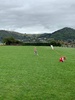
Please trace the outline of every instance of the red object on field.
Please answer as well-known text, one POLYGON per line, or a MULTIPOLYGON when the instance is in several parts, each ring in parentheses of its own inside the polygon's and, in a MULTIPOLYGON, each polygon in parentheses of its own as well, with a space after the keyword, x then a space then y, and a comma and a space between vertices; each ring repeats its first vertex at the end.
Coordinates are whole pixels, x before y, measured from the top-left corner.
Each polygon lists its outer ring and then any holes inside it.
POLYGON ((59 61, 61 62, 65 62, 63 61, 66 60, 66 57, 60 57, 59 61))

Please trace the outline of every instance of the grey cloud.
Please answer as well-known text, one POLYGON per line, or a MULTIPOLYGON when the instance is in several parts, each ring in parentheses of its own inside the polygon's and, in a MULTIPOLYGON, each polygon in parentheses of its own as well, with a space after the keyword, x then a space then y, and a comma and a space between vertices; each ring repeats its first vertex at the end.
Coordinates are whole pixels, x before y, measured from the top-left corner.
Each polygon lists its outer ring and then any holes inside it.
POLYGON ((26 0, 28 1, 22 0, 11 0, 13 1, 7 0, 1 0, 0 7, 0 26, 1 28, 5 28, 9 27, 11 29, 20 30, 21 28, 21 31, 25 29, 26 33, 27 31, 28 30, 29 33, 29 30, 28 29, 33 30, 34 30, 34 32, 38 31, 38 29, 40 33, 42 30, 51 31, 61 28, 66 27, 64 26, 69 26, 74 28, 75 26, 74 21, 75 21, 74 17, 75 19, 75 1, 73 0, 68 0, 70 1, 66 0, 64 1, 56 0, 26 0))

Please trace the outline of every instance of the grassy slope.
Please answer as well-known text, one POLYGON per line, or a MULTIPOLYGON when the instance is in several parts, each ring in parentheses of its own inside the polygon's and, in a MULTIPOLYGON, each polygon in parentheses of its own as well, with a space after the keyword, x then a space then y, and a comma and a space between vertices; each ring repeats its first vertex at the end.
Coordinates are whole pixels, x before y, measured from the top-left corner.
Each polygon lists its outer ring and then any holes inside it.
POLYGON ((37 47, 39 56, 35 56, 33 51, 34 47, 30 47, 20 46, 19 47, 13 46, 1 46, 0 49, 0 100, 74 100, 75 98, 75 61, 74 63, 75 57, 75 49, 73 48, 55 48, 55 50, 51 50, 51 48, 49 47, 37 47), (60 63, 59 61, 59 57, 63 55, 64 55, 68 58, 67 59, 64 63, 60 63))

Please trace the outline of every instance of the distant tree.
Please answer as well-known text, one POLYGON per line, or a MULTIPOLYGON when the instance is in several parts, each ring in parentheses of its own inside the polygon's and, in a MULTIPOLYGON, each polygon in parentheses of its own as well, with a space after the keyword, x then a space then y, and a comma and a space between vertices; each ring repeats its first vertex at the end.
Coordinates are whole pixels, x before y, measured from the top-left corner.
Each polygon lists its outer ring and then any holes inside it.
POLYGON ((61 43, 57 41, 53 40, 55 41, 51 41, 50 44, 54 46, 61 46, 61 43))
POLYGON ((18 40, 14 39, 16 38, 10 37, 5 38, 3 39, 3 43, 5 43, 7 45, 18 45, 22 44, 22 42, 18 40))

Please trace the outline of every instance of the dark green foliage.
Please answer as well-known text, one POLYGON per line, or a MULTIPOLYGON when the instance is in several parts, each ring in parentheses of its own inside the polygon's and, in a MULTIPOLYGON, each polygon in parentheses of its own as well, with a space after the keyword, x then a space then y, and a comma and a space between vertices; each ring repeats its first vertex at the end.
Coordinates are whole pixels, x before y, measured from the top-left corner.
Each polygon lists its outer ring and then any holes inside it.
POLYGON ((50 44, 54 46, 61 46, 61 43, 56 41, 51 41, 50 44))
POLYGON ((53 41, 49 43, 23 43, 24 46, 51 46, 49 45, 57 46, 61 46, 61 44, 59 42, 53 41))
POLYGON ((16 39, 12 37, 7 37, 9 38, 4 38, 3 41, 6 45, 21 45, 23 43, 21 41, 17 40, 16 39))

